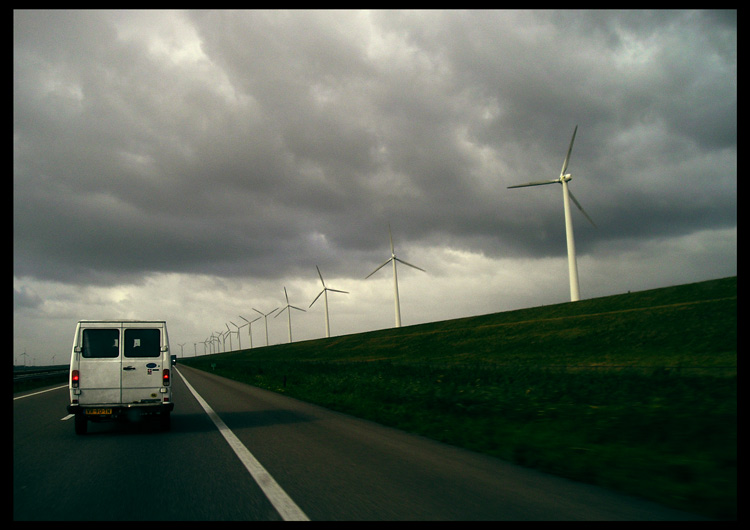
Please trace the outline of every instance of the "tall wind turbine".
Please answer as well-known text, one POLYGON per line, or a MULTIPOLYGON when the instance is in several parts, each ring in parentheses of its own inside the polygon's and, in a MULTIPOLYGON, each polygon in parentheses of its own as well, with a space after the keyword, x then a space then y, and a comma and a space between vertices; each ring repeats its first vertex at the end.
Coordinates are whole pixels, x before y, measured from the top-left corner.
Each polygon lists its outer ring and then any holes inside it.
POLYGON ((305 310, 301 308, 294 306, 290 306, 287 293, 285 286, 284 291, 287 304, 283 309, 276 314, 274 318, 279 316, 286 310, 288 313, 288 320, 289 340, 290 344, 292 342, 292 338, 291 315, 291 308, 296 309, 305 312, 305 310))
POLYGON ((347 291, 338 290, 329 288, 325 285, 322 275, 317 265, 316 264, 316 268, 320 278, 323 286, 323 290, 318 294, 309 307, 311 307, 320 296, 323 295, 325 303, 325 317, 326 333, 326 337, 330 337, 329 315, 328 308, 328 302, 327 291, 343 293, 348 294, 347 291))
POLYGON ((389 223, 389 235, 391 251, 391 258, 389 259, 377 268, 364 279, 368 279, 372 275, 390 262, 392 262, 393 268, 394 287, 395 309, 395 321, 396 327, 401 327, 401 323, 400 306, 398 289, 397 270, 396 261, 400 262, 403 264, 422 271, 427 272, 421 268, 406 262, 396 257, 392 237, 391 229, 389 223))
POLYGON ((573 178, 570 173, 565 173, 567 169, 569 160, 577 130, 576 124, 568 151, 563 164, 560 175, 556 180, 537 181, 519 185, 509 186, 508 188, 514 188, 534 186, 557 183, 562 184, 567 244, 570 285, 571 301, 577 301, 580 299, 579 292, 579 284, 573 230, 569 199, 571 199, 592 225, 596 227, 593 221, 575 198, 568 188, 568 182, 573 178))
POLYGON ((245 324, 249 326, 250 349, 254 348, 253 347, 252 336, 252 323, 253 323, 260 319, 262 317, 258 317, 251 321, 246 320, 242 315, 238 315, 248 324, 245 324))
POLYGON ((269 342, 268 339, 268 332, 267 321, 267 317, 280 308, 276 307, 278 308, 276 308, 270 312, 265 314, 258 310, 254 308, 253 309, 264 317, 265 321, 265 327, 266 341, 266 345, 267 347, 269 342))

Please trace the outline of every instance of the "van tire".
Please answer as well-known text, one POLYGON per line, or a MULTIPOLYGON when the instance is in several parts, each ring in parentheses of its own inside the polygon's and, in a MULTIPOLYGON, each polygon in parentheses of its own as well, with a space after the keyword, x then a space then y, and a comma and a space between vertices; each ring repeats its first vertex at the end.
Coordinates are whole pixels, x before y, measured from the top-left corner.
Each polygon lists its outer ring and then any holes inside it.
POLYGON ((83 435, 87 433, 87 425, 88 421, 84 414, 80 413, 76 413, 74 421, 75 425, 75 433, 78 435, 83 435))
POLYGON ((171 417, 170 412, 166 411, 168 412, 162 412, 160 415, 160 425, 162 430, 166 431, 170 430, 171 426, 171 417))

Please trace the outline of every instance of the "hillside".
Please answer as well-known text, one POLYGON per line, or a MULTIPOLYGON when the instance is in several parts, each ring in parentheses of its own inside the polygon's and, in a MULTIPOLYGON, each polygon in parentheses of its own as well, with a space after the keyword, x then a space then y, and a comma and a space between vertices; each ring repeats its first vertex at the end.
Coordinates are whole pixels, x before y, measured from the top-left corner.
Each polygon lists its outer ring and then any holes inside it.
POLYGON ((212 357, 224 359, 323 361, 366 361, 385 360, 401 363, 494 363, 535 362, 539 365, 602 365, 706 367, 735 366, 732 355, 736 355, 736 277, 579 301, 431 323, 245 350, 212 357))

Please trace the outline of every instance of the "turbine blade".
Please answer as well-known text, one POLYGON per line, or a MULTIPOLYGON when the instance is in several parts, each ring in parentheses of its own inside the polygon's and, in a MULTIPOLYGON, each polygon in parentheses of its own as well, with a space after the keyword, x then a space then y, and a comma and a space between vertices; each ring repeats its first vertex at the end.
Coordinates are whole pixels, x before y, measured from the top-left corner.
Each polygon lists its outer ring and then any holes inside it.
POLYGON ((276 318, 282 314, 283 314, 284 310, 287 310, 289 306, 282 308, 275 316, 274 314, 274 318, 276 318))
POLYGON ((399 258, 394 258, 398 261, 406 265, 424 272, 426 272, 425 270, 419 267, 404 261, 399 258))
POLYGON ((316 268, 322 283, 325 288, 325 283, 324 283, 322 275, 317 265, 316 264, 316 268))
POLYGON ((295 306, 288 306, 294 309, 299 310, 305 312, 307 311, 303 309, 295 306))
POLYGON ((562 165, 561 176, 563 176, 564 175, 568 165, 569 160, 572 150, 574 140, 576 135, 577 130, 577 126, 576 124, 574 131, 570 144, 563 166, 562 165))
POLYGON ((325 291, 325 289, 318 294, 310 305, 309 307, 313 307, 312 306, 320 297, 325 291))
POLYGON ((389 231, 389 236, 391 251, 392 255, 395 255, 394 247, 393 242, 391 229, 390 224, 388 225, 389 231))
POLYGON ((508 189, 513 188, 517 188, 533 186, 545 185, 554 183, 558 183, 560 182, 559 178, 554 180, 538 181, 522 184, 509 186, 507 187, 508 189))
POLYGON ((241 315, 239 315, 240 317, 241 318, 247 322, 249 323, 249 321, 241 315))
POLYGON ((373 274, 392 261, 393 257, 389 259, 377 268, 371 273, 367 276, 364 278, 366 279, 373 275, 373 274))
POLYGON ((263 313, 255 308, 251 308, 263 316, 266 316, 263 313))
POLYGON ((349 292, 341 290, 331 289, 332 288, 327 288, 328 291, 336 292, 341 293, 349 294, 349 292))
POLYGON ((285 296, 287 303, 288 306, 289 304, 289 302, 287 292, 285 286, 284 288, 285 296))
POLYGON ((568 194, 574 203, 578 208, 594 227, 598 227, 582 207, 570 190, 568 190, 568 194))

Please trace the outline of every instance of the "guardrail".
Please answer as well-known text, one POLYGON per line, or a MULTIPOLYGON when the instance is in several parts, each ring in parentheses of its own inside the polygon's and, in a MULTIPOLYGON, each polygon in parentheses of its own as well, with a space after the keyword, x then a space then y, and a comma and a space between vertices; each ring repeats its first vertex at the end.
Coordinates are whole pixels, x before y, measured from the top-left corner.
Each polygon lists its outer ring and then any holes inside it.
POLYGON ((41 368, 37 369, 27 369, 14 371, 13 376, 13 382, 24 381, 28 381, 46 379, 60 376, 68 373, 69 372, 68 368, 41 368))

